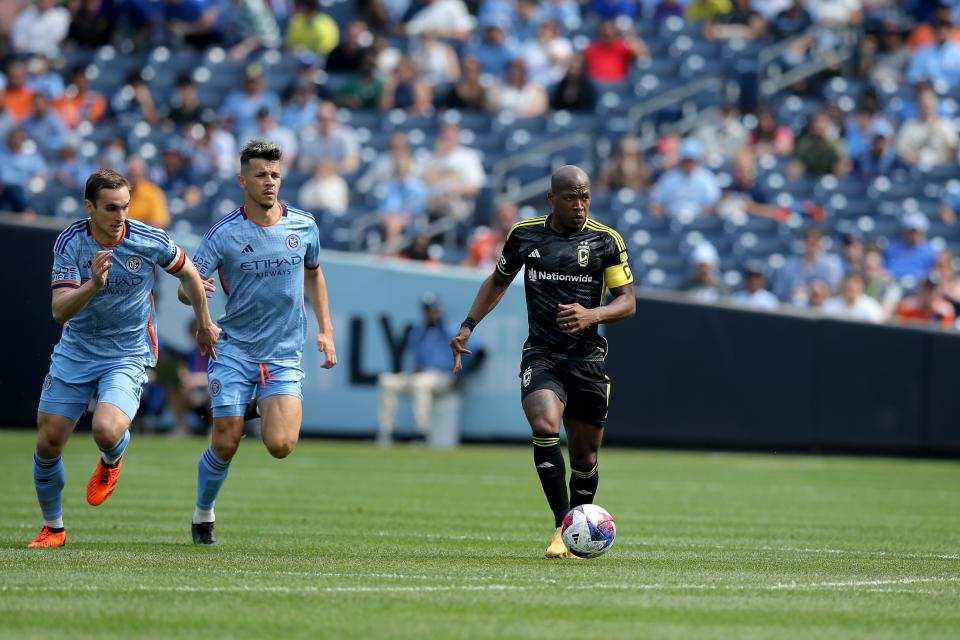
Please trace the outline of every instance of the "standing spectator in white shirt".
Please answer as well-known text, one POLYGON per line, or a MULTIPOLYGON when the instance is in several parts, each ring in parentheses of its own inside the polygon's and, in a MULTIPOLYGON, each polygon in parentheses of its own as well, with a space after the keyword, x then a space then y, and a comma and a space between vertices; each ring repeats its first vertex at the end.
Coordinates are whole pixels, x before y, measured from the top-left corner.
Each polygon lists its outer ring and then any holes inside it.
POLYGON ((861 276, 852 273, 845 276, 841 282, 840 289, 840 295, 829 299, 823 303, 822 312, 825 316, 874 323, 881 323, 884 319, 884 313, 879 303, 864 293, 864 282, 861 276))
POLYGON ((429 189, 429 211, 432 217, 451 216, 458 221, 463 221, 472 211, 472 201, 478 195, 486 180, 486 176, 479 152, 460 144, 460 128, 454 124, 445 124, 439 133, 433 154, 425 166, 423 178, 429 189))
POLYGON ((14 51, 23 54, 39 53, 51 58, 58 56, 60 43, 64 40, 68 32, 70 23, 70 13, 65 7, 56 6, 55 0, 35 0, 32 4, 21 11, 13 22, 11 35, 14 51))
POLYGON ((731 301, 735 304, 746 308, 762 310, 777 310, 779 302, 776 296, 766 288, 766 280, 763 265, 752 260, 746 266, 744 272, 744 289, 736 292, 731 296, 731 301))

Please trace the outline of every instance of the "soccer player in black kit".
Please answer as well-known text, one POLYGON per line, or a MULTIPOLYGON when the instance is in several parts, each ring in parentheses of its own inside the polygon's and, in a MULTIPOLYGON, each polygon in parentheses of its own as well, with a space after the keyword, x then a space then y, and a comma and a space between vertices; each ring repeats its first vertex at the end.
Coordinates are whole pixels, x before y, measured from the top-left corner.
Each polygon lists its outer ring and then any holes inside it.
POLYGON ((525 266, 529 334, 522 353, 520 372, 522 406, 533 433, 534 464, 555 520, 556 531, 544 555, 549 558, 574 557, 565 546, 560 535, 560 524, 570 508, 593 501, 599 481, 597 459, 607 413, 611 382, 605 371, 606 341, 598 332, 598 324, 622 320, 635 314, 635 299, 625 243, 617 232, 589 218, 590 180, 583 170, 569 164, 558 169, 551 177, 551 189, 547 197, 552 206, 552 214, 519 222, 510 229, 496 269, 482 284, 468 315, 451 343, 455 372, 461 368, 461 355, 471 354, 466 345, 475 326, 499 303, 516 274, 525 266), (561 420, 566 428, 571 470, 568 495, 564 460, 559 442, 561 420), (613 296, 609 304, 603 305, 608 288, 613 296))

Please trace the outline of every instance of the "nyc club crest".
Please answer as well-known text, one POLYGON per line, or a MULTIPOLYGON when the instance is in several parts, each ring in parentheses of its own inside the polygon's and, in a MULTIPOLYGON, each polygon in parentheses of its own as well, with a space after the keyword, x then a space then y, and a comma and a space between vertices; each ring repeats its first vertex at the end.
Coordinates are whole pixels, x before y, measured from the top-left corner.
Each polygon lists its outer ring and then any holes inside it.
POLYGON ((132 273, 136 273, 140 271, 142 267, 142 260, 138 257, 134 256, 129 258, 126 263, 127 270, 132 273))
POLYGON ((588 265, 590 254, 590 247, 588 242, 583 242, 578 246, 577 251, 577 259, 579 267, 585 267, 588 265))

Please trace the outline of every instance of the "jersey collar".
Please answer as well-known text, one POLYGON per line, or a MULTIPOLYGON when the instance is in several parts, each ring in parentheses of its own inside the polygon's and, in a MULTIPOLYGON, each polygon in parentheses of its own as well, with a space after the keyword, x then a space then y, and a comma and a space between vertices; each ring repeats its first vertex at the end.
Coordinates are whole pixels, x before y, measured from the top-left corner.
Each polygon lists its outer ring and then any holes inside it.
MULTIPOLYGON (((562 235, 552 229, 550 225, 553 216, 552 212, 545 217, 544 223, 544 228, 552 233, 556 235, 562 235)), ((576 231, 571 233, 576 233, 585 229, 586 229, 588 223, 591 219, 588 215, 584 221, 581 227, 576 231)))
POLYGON ((92 219, 88 218, 87 220, 86 231, 89 236, 101 247, 106 248, 110 248, 118 246, 124 240, 129 237, 130 231, 130 225, 129 220, 124 220, 124 232, 119 240, 113 243, 106 244, 104 243, 100 243, 93 234, 92 229, 92 219))
POLYGON ((274 225, 278 223, 282 218, 287 216, 287 209, 286 205, 282 202, 278 201, 281 207, 282 213, 280 217, 273 223, 264 225, 259 223, 255 221, 247 215, 246 211, 245 206, 241 206, 241 214, 243 218, 248 220, 257 226, 262 227, 269 227, 274 225))

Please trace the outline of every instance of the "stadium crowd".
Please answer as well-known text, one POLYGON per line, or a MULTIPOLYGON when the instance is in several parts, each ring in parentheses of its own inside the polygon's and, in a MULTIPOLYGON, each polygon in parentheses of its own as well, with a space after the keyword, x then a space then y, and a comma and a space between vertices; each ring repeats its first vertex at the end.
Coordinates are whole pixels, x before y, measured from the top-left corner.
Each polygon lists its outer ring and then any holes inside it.
POLYGON ((237 205, 237 148, 253 136, 271 139, 284 147, 285 199, 316 213, 327 246, 489 269, 512 222, 531 211, 531 201, 512 202, 491 180, 496 164, 532 137, 550 138, 549 124, 572 120, 594 133, 598 144, 581 156, 594 162, 594 213, 626 237, 641 285, 682 289, 701 300, 728 298, 735 304, 767 309, 789 304, 874 323, 894 318, 951 326, 960 307, 960 287, 954 254, 960 246, 957 115, 960 79, 960 1, 824 0, 380 0, 37 0, 4 2, 0 12, 0 208, 27 216, 80 217, 78 198, 86 174, 101 165, 127 174, 133 187, 130 216, 158 226, 200 232, 237 205), (855 55, 808 76, 765 102, 732 95, 683 134, 660 120, 655 144, 645 144, 638 130, 612 133, 604 128, 610 104, 652 73, 666 85, 677 70, 670 60, 693 51, 750 51, 783 42, 775 61, 784 72, 840 50, 844 42, 854 42, 855 55))

